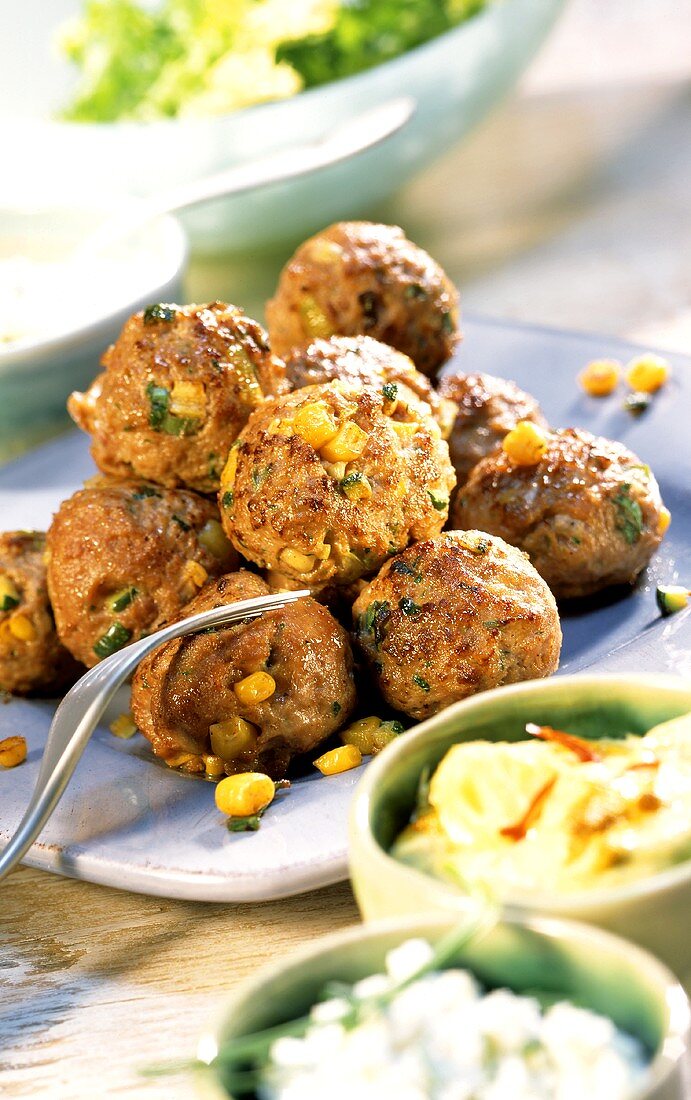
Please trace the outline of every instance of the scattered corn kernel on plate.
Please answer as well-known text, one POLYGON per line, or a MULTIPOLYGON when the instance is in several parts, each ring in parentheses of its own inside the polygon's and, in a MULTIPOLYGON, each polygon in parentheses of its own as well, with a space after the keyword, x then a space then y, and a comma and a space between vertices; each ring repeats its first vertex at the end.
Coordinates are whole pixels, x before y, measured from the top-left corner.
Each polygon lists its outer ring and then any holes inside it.
MULTIPOLYGON (((347 815, 352 793, 364 770, 361 766, 333 775, 317 772, 295 780, 287 797, 279 794, 257 832, 230 833, 214 803, 214 785, 172 770, 155 760, 141 735, 129 736, 119 716, 129 710, 126 691, 113 704, 88 746, 67 792, 39 840, 25 859, 28 864, 58 873, 144 893, 182 899, 235 902, 277 899, 338 881, 347 876, 347 815)), ((691 470, 688 415, 691 404, 691 361, 674 356, 672 376, 644 411, 625 409, 623 388, 605 399, 588 394, 578 375, 591 360, 629 360, 637 349, 611 340, 477 320, 465 323, 465 340, 454 360, 462 369, 509 377, 538 398, 550 422, 557 426, 577 425, 624 443, 653 467, 673 519, 670 531, 632 592, 612 591, 562 608, 563 648, 559 673, 583 670, 667 672, 691 676, 691 611, 663 616, 655 598, 658 587, 686 585, 691 574, 691 470)), ((0 471, 0 508, 4 528, 38 528, 47 525, 57 505, 94 472, 85 437, 72 432, 0 471)), ((55 702, 15 699, 0 708, 0 737, 25 736, 29 752, 25 763, 3 775, 0 805, 0 839, 4 844, 18 823, 34 785, 55 702)))

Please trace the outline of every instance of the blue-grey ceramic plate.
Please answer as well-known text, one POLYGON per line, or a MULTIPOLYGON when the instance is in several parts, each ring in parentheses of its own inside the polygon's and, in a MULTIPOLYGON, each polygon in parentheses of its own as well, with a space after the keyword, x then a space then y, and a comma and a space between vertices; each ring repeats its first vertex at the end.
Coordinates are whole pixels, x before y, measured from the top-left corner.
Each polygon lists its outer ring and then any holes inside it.
MULTIPOLYGON (((105 723, 95 734, 60 805, 26 861, 33 866, 110 885, 163 896, 216 901, 266 900, 293 894, 343 879, 347 873, 347 815, 351 795, 361 770, 326 779, 316 774, 296 781, 291 791, 274 805, 257 834, 229 834, 214 806, 213 785, 174 773, 153 760, 140 736, 125 742, 112 737, 105 723)), ((691 614, 687 611, 663 620, 655 607, 656 584, 691 582, 691 361, 674 356, 674 376, 639 420, 622 410, 620 397, 593 399, 580 392, 575 375, 588 359, 605 355, 627 359, 636 350, 617 341, 477 320, 466 325, 466 338, 457 358, 464 369, 504 375, 536 395, 553 425, 576 425, 623 441, 654 469, 674 520, 661 548, 635 590, 617 591, 564 610, 562 673, 582 670, 668 672, 691 676, 691 614)), ((72 433, 0 470, 0 514, 2 529, 47 526, 54 508, 93 472, 85 437, 72 433)), ((20 818, 33 786, 53 706, 47 702, 14 700, 0 709, 0 737, 18 733, 28 737, 28 763, 0 777, 0 840, 6 839, 20 818)), ((127 709, 126 697, 114 709, 127 709)))

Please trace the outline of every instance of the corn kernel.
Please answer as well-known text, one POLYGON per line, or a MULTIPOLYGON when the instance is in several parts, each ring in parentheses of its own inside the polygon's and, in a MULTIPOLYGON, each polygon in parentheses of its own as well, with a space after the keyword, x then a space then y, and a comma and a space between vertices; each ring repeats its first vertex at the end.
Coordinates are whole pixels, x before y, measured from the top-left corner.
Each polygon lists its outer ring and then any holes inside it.
POLYGON ((317 238, 310 243, 309 250, 310 259, 319 264, 332 264, 341 260, 342 254, 342 249, 340 245, 335 242, 322 238, 317 238))
POLYGON ((198 536, 198 543, 216 558, 220 560, 226 557, 232 547, 219 521, 213 519, 208 521, 201 530, 198 536))
POLYGON ((232 490, 235 483, 238 461, 238 447, 233 446, 230 451, 223 471, 221 477, 221 492, 232 490))
POLYGON ((211 747, 213 754, 228 762, 255 748, 257 741, 257 730, 254 725, 239 717, 235 716, 227 720, 213 724, 209 727, 211 747))
POLYGON ((298 410, 293 419, 293 431, 302 438, 317 451, 326 443, 337 435, 338 429, 337 421, 325 406, 320 403, 311 403, 298 410))
POLYGON ((671 523, 671 512, 664 505, 660 511, 657 526, 657 533, 662 536, 668 529, 671 523))
POLYGON ((618 384, 621 376, 621 364, 615 359, 597 359, 588 363, 578 376, 578 381, 585 392, 592 396, 605 396, 611 394, 618 384))
POLYGON ((215 800, 217 808, 229 817, 247 817, 259 813, 271 803, 275 794, 275 784, 267 774, 252 772, 246 772, 230 776, 220 781, 215 790, 215 800))
POLYGON ((0 741, 0 766, 7 768, 11 768, 20 764, 26 759, 27 753, 27 746, 25 738, 20 736, 11 736, 0 741))
POLYGON ((626 375, 627 382, 633 390, 646 393, 652 393, 656 391, 667 381, 671 370, 669 362, 660 356, 650 353, 632 359, 627 366, 626 375))
POLYGON ((365 449, 368 439, 368 434, 353 421, 346 421, 341 426, 335 436, 320 449, 321 456, 329 462, 336 462, 343 461, 347 463, 359 457, 365 449))
POLYGON ((187 419, 203 419, 206 413, 206 394, 203 384, 186 381, 178 381, 173 384, 170 401, 169 412, 176 416, 187 419))
POLYGON ((185 766, 198 759, 197 754, 182 752, 177 753, 165 759, 165 763, 172 768, 176 768, 185 766))
POLYGON ((137 726, 129 713, 123 713, 110 724, 109 728, 111 733, 115 736, 122 739, 130 739, 137 731, 137 726))
POLYGON ((281 552, 279 556, 280 561, 288 568, 298 573, 305 574, 313 571, 316 563, 316 559, 314 554, 306 554, 292 548, 284 548, 281 552))
POLYGON ((338 774, 357 767, 362 763, 362 754, 359 748, 351 744, 345 744, 326 753, 314 761, 314 765, 324 776, 338 774))
POLYGON ((330 556, 332 549, 331 545, 323 543, 322 544, 314 548, 313 552, 316 559, 320 561, 326 561, 330 556))
POLYGON ((341 731, 340 736, 344 744, 354 745, 362 755, 369 755, 373 754, 374 736, 381 724, 381 719, 375 716, 359 719, 341 731))
POLYGON ((546 453, 548 446, 548 435, 543 429, 529 421, 520 421, 504 438, 502 445, 503 450, 514 464, 518 466, 529 466, 536 465, 546 453))
POLYGON ((225 771, 224 761, 218 756, 211 754, 203 754, 203 758, 206 774, 213 778, 223 776, 225 771))
POLYGON ((26 615, 19 613, 14 613, 9 620, 9 629, 12 635, 17 639, 24 642, 30 642, 36 639, 37 633, 35 626, 26 615))
POLYGON ((368 478, 364 474, 357 472, 350 472, 340 483, 341 492, 345 495, 348 500, 353 501, 368 500, 372 498, 373 493, 371 484, 368 478))
POLYGON ((419 426, 416 422, 408 422, 392 421, 391 425, 403 446, 409 445, 418 430, 419 426))
POLYGON ((208 579, 208 574, 205 568, 200 563, 193 559, 189 559, 185 564, 183 572, 183 580, 189 582, 197 588, 201 588, 208 579))
POLYGON ((304 296, 299 305, 299 311, 301 316, 303 329, 308 336, 315 338, 323 338, 327 339, 333 335, 334 330, 326 315, 312 296, 304 296))
POLYGON ((276 682, 270 674, 262 671, 256 671, 233 685, 233 689, 240 703, 248 706, 260 703, 271 697, 276 692, 276 682))
POLYGON ((21 600, 20 593, 9 576, 3 573, 0 577, 0 612, 8 611, 18 606, 21 600))

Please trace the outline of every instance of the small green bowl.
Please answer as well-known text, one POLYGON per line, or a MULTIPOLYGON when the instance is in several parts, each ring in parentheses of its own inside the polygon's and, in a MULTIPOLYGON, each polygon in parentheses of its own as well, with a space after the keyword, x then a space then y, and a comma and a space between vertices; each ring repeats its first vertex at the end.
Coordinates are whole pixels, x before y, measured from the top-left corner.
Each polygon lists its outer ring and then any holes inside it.
MULTIPOLYGON (((517 992, 538 991, 566 998, 611 1018, 616 1025, 640 1039, 652 1057, 646 1078, 629 1100, 684 1100, 683 1063, 689 1031, 689 1006, 685 994, 673 975, 648 954, 609 934, 570 922, 540 919, 525 921, 514 916, 501 922, 486 935, 460 949, 448 965, 468 967, 486 987, 508 987, 517 992)), ((325 938, 241 986, 226 1007, 217 1030, 201 1038, 198 1051, 201 1061, 211 1061, 222 1042, 303 1016, 317 1000, 326 982, 336 980, 352 983, 382 970, 387 952, 411 937, 424 937, 434 943, 453 928, 454 918, 447 916, 402 919, 353 928, 325 938)), ((230 1095, 219 1077, 211 1072, 197 1075, 201 1095, 211 1100, 227 1100, 230 1095)))
MULTIPOLYGON (((396 837, 410 818, 421 773, 426 766, 435 767, 452 744, 477 739, 513 741, 523 739, 526 721, 550 725, 589 737, 645 732, 658 723, 691 711, 691 683, 672 678, 634 674, 613 676, 577 675, 524 683, 486 692, 448 708, 397 740, 371 764, 357 790, 351 814, 350 841, 350 869, 356 896, 365 920, 413 914, 464 912, 472 902, 458 889, 395 860, 388 852, 396 837)), ((507 910, 521 916, 560 916, 588 922, 617 933, 651 950, 683 977, 691 967, 691 938, 688 927, 691 898, 691 860, 621 886, 565 896, 533 894, 530 907, 506 899, 507 910)))

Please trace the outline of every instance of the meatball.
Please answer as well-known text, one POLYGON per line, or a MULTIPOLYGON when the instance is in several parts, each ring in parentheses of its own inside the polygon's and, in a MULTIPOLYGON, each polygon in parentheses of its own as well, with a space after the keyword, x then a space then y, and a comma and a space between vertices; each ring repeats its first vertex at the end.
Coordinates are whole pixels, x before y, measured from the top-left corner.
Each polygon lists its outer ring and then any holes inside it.
POLYGON ((440 427, 444 439, 448 438, 458 410, 454 402, 439 396, 425 375, 421 374, 407 356, 385 344, 366 336, 334 337, 328 340, 318 339, 304 348, 294 349, 286 359, 286 372, 288 381, 293 389, 340 380, 358 387, 365 386, 380 389, 385 385, 404 401, 423 402, 440 427))
POLYGON ((445 372, 439 383, 439 394, 457 405, 457 414, 448 440, 451 459, 456 471, 459 486, 463 485, 473 467, 483 458, 500 448, 503 438, 520 421, 531 421, 547 429, 548 425, 536 400, 510 381, 485 374, 465 374, 461 371, 445 372))
POLYGON ((303 243, 281 273, 276 293, 265 309, 273 349, 281 356, 319 337, 369 335, 407 354, 424 374, 431 375, 450 357, 458 340, 458 292, 442 269, 426 252, 408 240, 399 227, 363 222, 344 222, 333 225, 303 243))
POLYGON ((105 369, 86 393, 73 393, 68 402, 68 411, 79 426, 93 437, 92 456, 102 472, 119 477, 140 477, 167 487, 188 487, 204 493, 216 492, 225 454, 254 409, 268 396, 286 391, 283 364, 270 353, 264 329, 235 307, 216 302, 203 306, 156 305, 134 315, 126 323, 116 343, 107 350, 101 362, 105 369))
POLYGON ((275 587, 308 587, 315 592, 334 584, 343 586, 376 571, 387 557, 413 542, 439 533, 447 517, 449 496, 455 480, 446 445, 434 420, 416 407, 372 389, 355 389, 339 381, 311 387, 266 402, 251 418, 232 449, 222 476, 220 500, 223 522, 230 539, 243 556, 269 570, 275 587))
POLYGON ((12 694, 25 694, 57 692, 78 678, 80 668, 58 639, 47 591, 44 557, 46 538, 44 533, 19 531, 0 534, 0 690, 12 694))
MULTIPOLYGON (((226 773, 259 769, 277 779, 283 776, 293 756, 311 751, 346 721, 355 707, 352 654, 347 633, 322 605, 309 597, 253 620, 167 643, 142 662, 133 680, 131 710, 140 730, 150 741, 156 754, 170 765, 201 773, 207 768, 209 754, 220 759, 226 773)), ((243 570, 208 582, 185 611, 191 613, 266 594, 269 588, 258 576, 243 570)))
POLYGON ((649 468, 622 444, 592 435, 584 430, 566 429, 549 434, 547 449, 538 464, 518 467, 502 450, 482 460, 472 471, 464 487, 458 493, 451 518, 455 528, 481 528, 523 549, 558 598, 585 596, 611 585, 633 583, 660 543, 664 529, 663 507, 658 486, 649 468))
POLYGON ((48 532, 48 585, 60 639, 73 655, 89 666, 130 642, 154 630, 173 617, 194 596, 210 574, 217 575, 237 567, 238 557, 222 531, 216 504, 189 491, 164 489, 133 480, 122 482, 98 479, 62 504, 48 532))
POLYGON ((413 546, 387 563, 356 600, 353 611, 357 639, 386 701, 394 708, 421 720, 472 694, 502 685, 550 675, 557 668, 561 644, 561 631, 555 599, 524 553, 498 539, 477 531, 451 531, 413 546))

